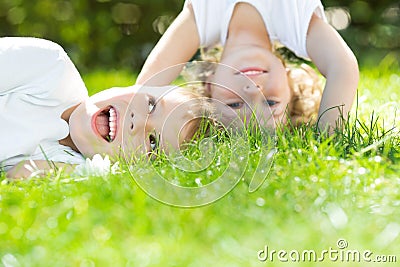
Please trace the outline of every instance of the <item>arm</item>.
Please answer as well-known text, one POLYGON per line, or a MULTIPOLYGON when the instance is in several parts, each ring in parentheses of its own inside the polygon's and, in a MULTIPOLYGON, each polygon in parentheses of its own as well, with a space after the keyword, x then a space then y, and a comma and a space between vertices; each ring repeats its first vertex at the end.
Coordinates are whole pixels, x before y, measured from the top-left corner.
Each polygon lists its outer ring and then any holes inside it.
POLYGON ((54 166, 50 166, 49 162, 45 160, 36 160, 34 161, 23 161, 19 163, 6 172, 8 178, 27 178, 33 175, 37 174, 37 176, 43 176, 51 170, 56 171, 55 169, 62 168, 64 172, 73 172, 75 166, 70 164, 55 162, 54 166))
POLYGON ((161 86, 170 84, 179 74, 183 66, 170 68, 168 71, 163 71, 167 68, 182 63, 186 63, 195 53, 199 47, 199 37, 193 12, 191 5, 190 4, 185 7, 164 34, 149 55, 136 81, 137 84, 145 84, 149 86, 161 86), (154 78, 154 74, 158 74, 154 78), (162 72, 162 74, 157 73, 162 72))
POLYGON ((314 15, 310 23, 307 40, 307 51, 313 61, 321 73, 326 79, 326 83, 321 102, 318 115, 320 119, 318 127, 322 130, 329 128, 331 133, 337 123, 340 123, 340 114, 346 119, 351 108, 358 85, 359 75, 359 71, 357 61, 353 53, 337 32, 328 24, 314 15), (331 109, 329 108, 340 106, 340 108, 335 108, 331 109))

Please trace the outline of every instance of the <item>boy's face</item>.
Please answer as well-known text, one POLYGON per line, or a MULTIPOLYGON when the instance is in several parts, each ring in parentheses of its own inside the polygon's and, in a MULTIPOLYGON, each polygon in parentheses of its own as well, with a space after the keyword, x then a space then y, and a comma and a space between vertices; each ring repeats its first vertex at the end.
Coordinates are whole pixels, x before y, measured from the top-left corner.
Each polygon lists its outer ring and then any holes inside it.
POLYGON ((133 86, 124 88, 113 88, 97 93, 81 104, 72 112, 69 122, 71 138, 78 149, 84 156, 90 157, 98 153, 103 154, 118 155, 122 150, 127 156, 151 153, 159 149, 177 149, 182 142, 191 137, 187 136, 189 131, 185 124, 194 117, 184 98, 177 90, 168 91, 172 87, 144 87, 133 86))
POLYGON ((222 117, 222 121, 225 125, 229 123, 232 117, 239 114, 242 119, 248 121, 254 112, 262 126, 269 128, 275 128, 275 122, 285 122, 285 110, 291 99, 291 93, 285 68, 280 59, 264 48, 254 47, 250 49, 242 49, 240 46, 239 49, 224 51, 221 60, 222 64, 218 64, 213 75, 210 78, 210 82, 209 92, 212 98, 216 99, 225 104, 218 111, 222 117))

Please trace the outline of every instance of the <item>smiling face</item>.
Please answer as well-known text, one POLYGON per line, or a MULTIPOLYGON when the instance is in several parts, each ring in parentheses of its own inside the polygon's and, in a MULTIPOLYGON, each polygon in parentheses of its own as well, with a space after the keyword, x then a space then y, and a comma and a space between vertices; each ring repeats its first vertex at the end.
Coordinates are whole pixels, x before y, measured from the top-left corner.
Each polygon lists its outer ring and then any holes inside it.
POLYGON ((254 112, 259 122, 265 127, 275 127, 276 122, 285 122, 285 110, 291 99, 291 93, 285 68, 281 60, 270 51, 263 48, 255 47, 251 47, 251 49, 244 49, 238 46, 238 49, 231 49, 227 52, 223 53, 220 64, 216 67, 214 75, 210 79, 210 84, 209 88, 211 97, 225 104, 224 108, 222 104, 218 109, 223 123, 227 125, 233 117, 234 110, 244 120, 249 121, 249 119, 254 112))
POLYGON ((193 117, 187 97, 179 93, 179 90, 171 90, 172 87, 159 87, 134 86, 123 88, 113 88, 97 93, 81 104, 73 112, 69 120, 71 138, 78 149, 84 156, 90 157, 98 153, 113 155, 119 154, 123 150, 126 155, 137 155, 150 153, 160 148, 166 150, 177 149, 182 142, 191 138, 188 123, 193 117))

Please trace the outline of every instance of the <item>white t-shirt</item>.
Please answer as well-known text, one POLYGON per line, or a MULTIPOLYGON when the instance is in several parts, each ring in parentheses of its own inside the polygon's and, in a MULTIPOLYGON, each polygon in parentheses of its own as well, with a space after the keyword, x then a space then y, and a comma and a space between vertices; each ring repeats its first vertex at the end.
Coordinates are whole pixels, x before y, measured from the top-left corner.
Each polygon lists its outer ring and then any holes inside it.
POLYGON ((0 167, 7 170, 19 162, 26 160, 47 160, 75 164, 83 163, 84 159, 81 154, 75 152, 70 148, 59 144, 58 140, 64 139, 69 133, 69 126, 60 116, 68 108, 81 102, 88 97, 87 89, 78 71, 61 46, 48 40, 34 38, 12 37, 0 38, 0 123, 1 127, 0 136, 0 167))
MULTIPOLYGON (((219 43, 224 45, 227 35, 230 21, 236 4, 242 2, 248 3, 255 7, 261 15, 263 19, 270 38, 271 42, 279 42, 300 57, 309 58, 306 48, 306 38, 309 25, 313 12, 322 19, 326 20, 323 7, 320 0, 186 0, 185 5, 191 3, 193 8, 201 45, 203 47, 207 47, 215 45, 219 43)), ((245 17, 242 22, 245 23, 245 17)))

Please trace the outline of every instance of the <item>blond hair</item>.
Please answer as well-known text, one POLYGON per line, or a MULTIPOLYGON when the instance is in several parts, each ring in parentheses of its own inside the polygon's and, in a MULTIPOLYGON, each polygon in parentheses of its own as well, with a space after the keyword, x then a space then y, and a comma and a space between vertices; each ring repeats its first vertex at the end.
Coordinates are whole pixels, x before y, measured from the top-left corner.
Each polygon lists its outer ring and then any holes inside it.
POLYGON ((304 63, 300 65, 287 65, 288 72, 287 72, 289 83, 291 90, 291 99, 288 106, 288 115, 290 120, 293 125, 298 125, 304 123, 315 123, 317 119, 319 107, 322 95, 322 81, 313 68, 304 63))
MULTIPOLYGON (((274 49, 275 56, 279 57, 287 70, 287 73, 289 84, 291 91, 291 99, 287 108, 287 114, 290 121, 293 125, 297 125, 309 122, 316 122, 319 107, 322 95, 323 84, 321 78, 313 68, 304 63, 298 63, 302 62, 286 49, 274 49)), ((205 83, 210 75, 212 74, 216 65, 220 60, 222 52, 222 47, 217 46, 206 49, 202 49, 200 54, 201 60, 206 62, 201 64, 201 67, 196 67, 196 61, 187 64, 182 74, 183 78, 188 81, 200 80, 205 83)), ((197 90, 203 95, 209 97, 208 93, 203 87, 197 87, 197 90)))
POLYGON ((203 126, 206 121, 214 121, 214 108, 210 101, 210 99, 201 94, 194 87, 188 86, 182 87, 178 86, 173 90, 181 96, 180 101, 185 102, 189 104, 188 109, 190 117, 184 127, 185 131, 187 132, 186 139, 184 142, 188 142, 194 139, 198 136, 206 136, 208 129, 203 126))

